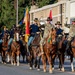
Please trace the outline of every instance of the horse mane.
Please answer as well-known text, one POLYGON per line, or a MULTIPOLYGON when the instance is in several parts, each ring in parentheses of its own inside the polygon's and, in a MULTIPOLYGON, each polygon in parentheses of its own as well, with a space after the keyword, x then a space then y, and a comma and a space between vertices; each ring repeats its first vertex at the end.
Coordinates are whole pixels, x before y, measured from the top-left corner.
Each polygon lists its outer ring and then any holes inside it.
POLYGON ((34 39, 31 44, 32 45, 39 45, 41 39, 40 34, 37 34, 34 38, 34 39))

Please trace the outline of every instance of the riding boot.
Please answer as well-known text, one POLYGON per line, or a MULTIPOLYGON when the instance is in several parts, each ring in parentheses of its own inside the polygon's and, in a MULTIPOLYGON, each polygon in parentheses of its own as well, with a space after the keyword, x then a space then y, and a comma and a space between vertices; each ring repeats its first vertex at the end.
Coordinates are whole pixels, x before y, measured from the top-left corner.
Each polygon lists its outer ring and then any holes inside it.
POLYGON ((10 45, 8 45, 8 53, 10 50, 10 45))
POLYGON ((43 53, 44 55, 43 46, 44 45, 40 45, 40 47, 41 53, 40 51, 39 55, 40 57, 43 53))

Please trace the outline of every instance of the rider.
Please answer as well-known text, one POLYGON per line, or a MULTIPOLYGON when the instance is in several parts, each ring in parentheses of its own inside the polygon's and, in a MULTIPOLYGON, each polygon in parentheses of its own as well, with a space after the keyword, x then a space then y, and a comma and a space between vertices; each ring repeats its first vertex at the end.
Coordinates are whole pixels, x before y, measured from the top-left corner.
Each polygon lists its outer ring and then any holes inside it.
POLYGON ((55 23, 56 27, 56 32, 57 36, 63 35, 63 29, 61 29, 61 25, 60 21, 57 21, 57 23, 55 23))
POLYGON ((30 24, 30 36, 28 42, 28 47, 29 47, 35 36, 35 35, 39 33, 39 29, 38 22, 38 18, 36 18, 35 17, 34 22, 31 26, 30 24))
POLYGON ((66 50, 66 54, 69 50, 69 46, 70 48, 71 42, 72 42, 74 37, 75 37, 75 19, 72 21, 72 25, 71 23, 69 33, 68 40, 67 47, 66 50))
POLYGON ((10 38, 8 42, 8 52, 10 50, 10 46, 13 40, 14 36, 14 26, 10 31, 10 38))
POLYGON ((7 26, 4 26, 2 32, 2 38, 4 35, 4 33, 8 33, 9 35, 9 32, 6 27, 7 26))
POLYGON ((47 23, 45 26, 44 33, 43 37, 40 42, 40 47, 41 51, 40 55, 44 53, 43 48, 44 43, 45 45, 45 40, 48 36, 52 28, 55 28, 54 25, 51 24, 51 20, 50 17, 47 17, 47 21, 46 19, 47 23))

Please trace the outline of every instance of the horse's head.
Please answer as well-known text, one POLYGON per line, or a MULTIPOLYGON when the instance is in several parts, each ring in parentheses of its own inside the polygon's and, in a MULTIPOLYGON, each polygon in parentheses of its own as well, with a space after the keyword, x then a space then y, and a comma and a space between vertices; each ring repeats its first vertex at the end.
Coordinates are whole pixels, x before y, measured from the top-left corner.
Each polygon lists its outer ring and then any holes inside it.
POLYGON ((3 42, 7 42, 9 38, 9 34, 8 33, 4 33, 3 40, 3 42))
POLYGON ((19 35, 19 31, 15 30, 14 33, 14 37, 15 41, 19 41, 20 37, 19 35))
POLYGON ((64 35, 58 35, 56 39, 57 41, 58 48, 62 48, 63 44, 64 46, 65 44, 66 39, 64 35))

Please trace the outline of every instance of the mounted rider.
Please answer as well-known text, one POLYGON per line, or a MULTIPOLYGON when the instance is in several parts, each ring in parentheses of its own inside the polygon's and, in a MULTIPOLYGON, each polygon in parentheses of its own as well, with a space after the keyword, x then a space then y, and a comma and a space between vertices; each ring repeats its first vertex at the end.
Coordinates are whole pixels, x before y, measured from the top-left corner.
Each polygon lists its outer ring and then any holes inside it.
POLYGON ((1 45, 3 41, 2 38, 4 37, 4 33, 7 33, 9 36, 9 32, 6 27, 7 26, 4 26, 2 31, 0 33, 0 43, 1 45))
POLYGON ((50 17, 47 17, 47 21, 46 19, 47 23, 48 24, 45 24, 44 34, 43 37, 40 42, 40 47, 41 51, 40 55, 44 53, 43 48, 44 43, 45 45, 45 41, 53 27, 55 29, 54 25, 51 24, 51 20, 50 17))
POLYGON ((67 46, 66 51, 67 53, 69 50, 69 46, 70 48, 71 43, 73 40, 74 37, 75 39, 75 19, 72 21, 72 25, 71 23, 69 33, 67 46))
POLYGON ((31 25, 30 26, 30 36, 28 42, 28 47, 29 47, 32 41, 33 41, 36 34, 39 34, 40 30, 39 32, 38 20, 38 19, 39 18, 35 18, 34 21, 35 22, 31 25))
POLYGON ((56 33, 57 37, 60 36, 64 35, 63 34, 63 28, 62 30, 60 21, 57 21, 57 23, 55 23, 56 27, 56 33))

